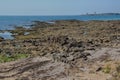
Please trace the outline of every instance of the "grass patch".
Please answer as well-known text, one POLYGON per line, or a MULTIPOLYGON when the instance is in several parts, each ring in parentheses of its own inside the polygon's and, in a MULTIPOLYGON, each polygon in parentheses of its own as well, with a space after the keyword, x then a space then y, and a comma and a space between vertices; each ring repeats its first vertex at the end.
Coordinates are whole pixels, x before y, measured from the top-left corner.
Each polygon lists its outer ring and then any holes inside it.
POLYGON ((107 66, 103 68, 103 72, 106 73, 110 73, 111 72, 111 68, 108 64, 107 66))
POLYGON ((30 56, 29 54, 17 54, 11 55, 1 54, 0 57, 0 63, 8 62, 18 60, 19 59, 26 58, 30 56))

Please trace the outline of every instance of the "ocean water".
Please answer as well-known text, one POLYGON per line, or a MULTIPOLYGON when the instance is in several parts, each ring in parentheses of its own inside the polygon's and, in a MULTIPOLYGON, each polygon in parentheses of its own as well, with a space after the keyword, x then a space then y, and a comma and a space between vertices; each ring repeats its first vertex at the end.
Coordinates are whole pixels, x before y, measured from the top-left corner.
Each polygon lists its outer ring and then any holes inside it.
POLYGON ((79 15, 77 16, 0 16, 0 30, 9 30, 14 29, 14 26, 20 26, 29 27, 29 24, 31 24, 33 20, 34 21, 43 21, 58 20, 69 20, 73 19, 78 20, 85 20, 83 21, 92 20, 120 20, 120 15, 93 15, 95 16, 91 15, 79 15))
MULTIPOLYGON (((72 19, 77 20, 81 20, 85 21, 90 20, 120 20, 120 15, 79 15, 75 16, 0 16, 0 30, 10 30, 14 29, 15 26, 23 26, 27 28, 31 26, 28 25, 31 25, 33 21, 44 21, 59 20, 72 20, 70 19, 74 20, 72 19)), ((5 32, 6 33, 0 33, 0 36, 5 37, 2 35, 9 36, 7 35, 11 35, 11 32, 10 34, 5 32)), ((8 38, 9 40, 10 36, 8 38)), ((4 38, 6 38, 7 39, 7 37, 4 38)))

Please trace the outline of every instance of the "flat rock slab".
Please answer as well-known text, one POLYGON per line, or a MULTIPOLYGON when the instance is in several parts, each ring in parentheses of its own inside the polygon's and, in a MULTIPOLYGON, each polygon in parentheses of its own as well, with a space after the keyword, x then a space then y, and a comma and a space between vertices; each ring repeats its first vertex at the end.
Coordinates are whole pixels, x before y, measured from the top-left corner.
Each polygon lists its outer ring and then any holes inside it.
POLYGON ((91 53, 91 56, 89 56, 89 59, 96 59, 97 60, 104 59, 102 60, 106 59, 110 59, 116 61, 120 61, 120 48, 103 48, 93 51, 87 51, 91 53))
POLYGON ((18 80, 16 79, 21 80, 59 80, 63 78, 66 78, 67 76, 65 72, 67 71, 65 71, 65 67, 64 63, 58 62, 52 62, 52 60, 44 57, 37 57, 33 58, 30 58, 17 61, 3 64, 0 65, 0 80, 18 80))

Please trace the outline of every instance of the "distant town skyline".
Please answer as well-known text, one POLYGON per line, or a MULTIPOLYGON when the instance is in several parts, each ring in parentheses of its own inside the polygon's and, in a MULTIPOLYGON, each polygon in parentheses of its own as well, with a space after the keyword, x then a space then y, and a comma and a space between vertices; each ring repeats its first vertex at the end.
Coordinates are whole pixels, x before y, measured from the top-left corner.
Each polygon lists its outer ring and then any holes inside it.
POLYGON ((120 13, 120 0, 0 0, 0 15, 80 15, 85 14, 89 13, 87 14, 102 13, 120 13))

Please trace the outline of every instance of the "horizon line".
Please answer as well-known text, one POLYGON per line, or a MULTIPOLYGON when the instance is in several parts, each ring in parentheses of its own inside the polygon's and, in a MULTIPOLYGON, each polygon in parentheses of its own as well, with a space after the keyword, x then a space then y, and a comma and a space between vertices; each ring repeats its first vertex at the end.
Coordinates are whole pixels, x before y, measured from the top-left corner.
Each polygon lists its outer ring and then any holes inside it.
POLYGON ((92 14, 110 14, 108 13, 113 14, 120 14, 118 11, 118 13, 114 12, 103 13, 99 13, 95 12, 97 13, 87 13, 75 14, 56 14, 44 15, 40 14, 42 15, 36 14, 32 14, 34 15, 30 14, 27 15, 26 13, 25 15, 21 14, 9 14, 11 15, 7 14, 0 14, 0 16, 76 16, 85 15, 89 14, 87 15, 92 14))

